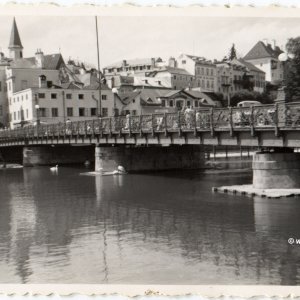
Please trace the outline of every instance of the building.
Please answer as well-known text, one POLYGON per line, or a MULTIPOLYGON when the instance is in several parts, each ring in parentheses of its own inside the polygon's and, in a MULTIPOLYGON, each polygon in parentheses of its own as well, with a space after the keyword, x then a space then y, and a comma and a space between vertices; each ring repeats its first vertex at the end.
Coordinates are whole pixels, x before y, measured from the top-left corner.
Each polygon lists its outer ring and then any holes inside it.
POLYGON ((195 77, 185 69, 172 66, 165 66, 153 72, 148 74, 148 76, 151 77, 155 78, 158 85, 163 85, 166 87, 177 90, 188 88, 190 88, 194 86, 194 81, 195 77))
POLYGON ((198 56, 185 54, 181 54, 177 60, 177 67, 182 68, 194 76, 194 82, 193 87, 200 87, 202 91, 217 92, 217 68, 215 63, 202 57, 198 56))
MULTIPOLYGON (((41 74, 38 78, 40 84, 36 87, 30 87, 16 91, 11 93, 9 105, 10 128, 22 126, 25 124, 34 124, 38 121, 45 124, 64 122, 67 120, 74 121, 83 121, 94 117, 98 119, 99 96, 98 87, 92 86, 84 86, 80 84, 72 82, 59 85, 54 84, 47 86, 47 77, 41 74)), ((117 94, 113 94, 111 90, 106 86, 102 85, 101 90, 101 110, 103 117, 112 115, 122 109, 122 104, 117 94)))
POLYGON ((146 76, 148 72, 150 72, 158 69, 165 65, 165 62, 159 57, 154 57, 152 58, 146 58, 127 60, 123 60, 110 65, 103 68, 103 73, 105 77, 107 80, 112 76, 116 75, 129 76, 146 76))
POLYGON ((199 91, 191 90, 175 90, 149 89, 145 88, 140 90, 129 93, 120 94, 120 97, 123 103, 123 114, 127 114, 136 115, 142 114, 144 115, 156 113, 172 113, 180 111, 183 109, 188 107, 197 109, 203 107, 212 107, 217 105, 212 98, 208 95, 199 91))
MULTIPOLYGON (((53 123, 65 121, 67 119, 74 120, 84 120, 87 118, 96 117, 100 114, 106 116, 116 113, 117 107, 121 108, 121 103, 119 98, 105 84, 101 84, 101 112, 99 110, 100 105, 99 94, 99 85, 98 72, 93 69, 87 70, 84 65, 76 66, 70 64, 66 65, 62 56, 60 53, 45 55, 41 49, 37 50, 34 57, 23 58, 23 48, 15 19, 13 21, 9 47, 10 57, 9 61, 4 63, 7 92, 7 96, 5 101, 6 106, 3 105, 4 114, 8 116, 6 123, 9 122, 10 127, 22 126, 27 123, 33 123, 39 120, 46 123, 53 123)), ((0 82, 2 82, 3 74, 0 64, 0 82)))
POLYGON ((0 54, 0 128, 7 126, 8 120, 8 101, 7 94, 6 75, 6 67, 9 66, 10 61, 11 60, 4 56, 4 55, 1 51, 0 54))
POLYGON ((283 63, 278 59, 279 55, 284 52, 274 43, 273 47, 271 44, 265 43, 259 40, 250 51, 245 55, 244 60, 251 63, 256 67, 261 70, 265 72, 265 80, 272 84, 277 85, 281 83, 283 79, 283 75, 284 71, 283 63))

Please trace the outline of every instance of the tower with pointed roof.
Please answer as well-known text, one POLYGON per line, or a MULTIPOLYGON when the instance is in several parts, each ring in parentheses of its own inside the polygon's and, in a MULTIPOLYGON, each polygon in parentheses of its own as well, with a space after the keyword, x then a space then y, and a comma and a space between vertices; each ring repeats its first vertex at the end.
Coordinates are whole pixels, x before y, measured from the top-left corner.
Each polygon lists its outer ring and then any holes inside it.
POLYGON ((10 40, 8 48, 9 50, 9 54, 10 58, 14 60, 18 59, 23 58, 23 48, 18 30, 15 18, 14 17, 13 22, 11 32, 10 40))

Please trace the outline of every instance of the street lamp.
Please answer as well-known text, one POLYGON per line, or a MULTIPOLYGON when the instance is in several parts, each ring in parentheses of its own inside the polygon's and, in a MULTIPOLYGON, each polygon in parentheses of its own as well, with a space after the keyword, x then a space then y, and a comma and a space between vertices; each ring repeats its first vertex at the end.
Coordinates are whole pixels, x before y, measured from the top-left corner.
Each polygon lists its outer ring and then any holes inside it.
POLYGON ((39 111, 40 107, 39 104, 35 104, 36 114, 36 124, 39 125, 40 124, 40 120, 39 111))

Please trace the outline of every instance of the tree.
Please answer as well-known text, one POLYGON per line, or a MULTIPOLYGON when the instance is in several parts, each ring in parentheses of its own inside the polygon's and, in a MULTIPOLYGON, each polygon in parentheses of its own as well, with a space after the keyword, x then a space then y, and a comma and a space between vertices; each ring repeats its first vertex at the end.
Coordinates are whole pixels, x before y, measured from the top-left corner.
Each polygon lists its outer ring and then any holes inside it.
POLYGON ((255 91, 251 91, 244 89, 237 92, 231 97, 230 102, 231 106, 236 106, 239 102, 247 100, 258 101, 262 103, 263 104, 269 104, 273 103, 273 101, 268 94, 264 93, 261 94, 261 93, 255 91))
POLYGON ((229 60, 237 59, 237 55, 235 47, 235 44, 233 43, 231 48, 230 49, 229 54, 228 56, 229 60))
POLYGON ((287 101, 291 101, 300 100, 300 37, 295 37, 297 38, 290 38, 287 43, 286 46, 287 54, 288 52, 289 57, 285 63, 285 79, 286 91, 285 89, 287 101))

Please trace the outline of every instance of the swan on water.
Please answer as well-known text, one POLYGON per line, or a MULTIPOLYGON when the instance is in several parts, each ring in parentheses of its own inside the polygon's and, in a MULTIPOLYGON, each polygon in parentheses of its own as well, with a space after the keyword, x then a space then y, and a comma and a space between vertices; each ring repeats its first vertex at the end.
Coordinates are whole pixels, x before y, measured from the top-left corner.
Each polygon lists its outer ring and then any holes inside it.
POLYGON ((117 168, 117 170, 120 174, 125 173, 126 173, 125 168, 124 167, 119 165, 117 168))
POLYGON ((57 171, 58 169, 58 165, 55 166, 50 168, 51 171, 57 171))

